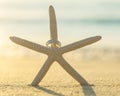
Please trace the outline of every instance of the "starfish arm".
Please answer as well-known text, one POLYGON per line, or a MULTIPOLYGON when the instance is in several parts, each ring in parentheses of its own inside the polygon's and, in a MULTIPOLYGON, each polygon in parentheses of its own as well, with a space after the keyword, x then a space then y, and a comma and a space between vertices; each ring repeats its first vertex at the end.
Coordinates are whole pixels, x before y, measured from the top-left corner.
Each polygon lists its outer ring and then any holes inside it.
POLYGON ((86 84, 86 82, 82 76, 74 69, 73 69, 71 65, 69 65, 65 59, 61 56, 57 61, 70 75, 77 81, 82 85, 86 84))
POLYGON ((50 22, 50 28, 51 36, 51 40, 53 40, 57 41, 58 38, 57 33, 57 26, 55 13, 54 9, 51 5, 49 8, 49 12, 50 22))
POLYGON ((61 53, 65 53, 79 48, 86 46, 95 42, 101 39, 101 36, 97 36, 93 37, 82 40, 76 42, 65 46, 60 48, 61 52, 61 53))
POLYGON ((39 83, 43 78, 49 69, 51 65, 53 62, 53 60, 51 56, 50 55, 40 70, 31 84, 33 86, 35 86, 39 84, 39 83))
POLYGON ((22 39, 14 36, 9 38, 15 43, 23 46, 33 50, 41 53, 48 54, 49 53, 48 50, 49 52, 48 48, 38 44, 28 41, 24 39, 22 39))

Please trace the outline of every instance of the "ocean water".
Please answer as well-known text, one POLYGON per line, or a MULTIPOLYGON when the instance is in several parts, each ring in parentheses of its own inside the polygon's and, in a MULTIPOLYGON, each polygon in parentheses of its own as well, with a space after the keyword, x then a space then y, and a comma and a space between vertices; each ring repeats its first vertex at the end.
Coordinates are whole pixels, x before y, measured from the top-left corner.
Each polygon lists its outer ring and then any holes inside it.
MULTIPOLYGON (((118 0, 76 0, 72 1, 66 0, 57 1, 53 0, 45 0, 47 1, 39 0, 8 0, 0 0, 0 36, 1 40, 0 49, 1 54, 10 54, 14 47, 19 48, 14 45, 9 39, 9 36, 16 36, 30 40, 39 43, 43 45, 50 39, 49 34, 50 36, 49 23, 49 18, 48 9, 50 5, 53 5, 55 9, 56 12, 57 22, 59 42, 60 40, 63 46, 70 43, 76 41, 92 36, 101 35, 103 39, 99 42, 91 46, 102 48, 104 47, 111 48, 119 48, 120 46, 119 41, 120 43, 120 1, 118 0), (8 51, 3 51, 3 49, 5 50, 6 49, 8 51)), ((17 52, 21 54, 21 51, 17 52)))

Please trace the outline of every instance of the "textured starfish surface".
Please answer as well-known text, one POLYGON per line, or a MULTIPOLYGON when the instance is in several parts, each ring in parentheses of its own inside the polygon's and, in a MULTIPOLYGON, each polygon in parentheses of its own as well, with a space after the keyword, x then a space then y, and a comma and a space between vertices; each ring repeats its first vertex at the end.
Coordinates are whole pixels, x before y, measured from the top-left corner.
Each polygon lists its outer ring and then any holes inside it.
POLYGON ((82 76, 80 76, 80 75, 76 70, 72 68, 72 66, 68 64, 68 62, 64 59, 62 55, 67 52, 80 48, 93 43, 101 39, 101 36, 96 36, 92 37, 82 40, 76 42, 65 46, 61 47, 61 43, 58 41, 57 30, 56 18, 54 9, 51 5, 49 8, 50 25, 50 28, 51 36, 50 40, 46 43, 47 47, 43 46, 39 44, 34 43, 27 40, 16 37, 15 36, 11 36, 10 39, 14 42, 25 47, 29 48, 38 52, 43 53, 47 55, 48 55, 48 57, 44 64, 38 73, 35 78, 32 82, 31 85, 35 86, 39 84, 39 83, 43 78, 47 72, 53 62, 56 61, 60 64, 63 68, 64 69, 77 81, 81 84, 85 84, 87 82, 83 81, 82 76))

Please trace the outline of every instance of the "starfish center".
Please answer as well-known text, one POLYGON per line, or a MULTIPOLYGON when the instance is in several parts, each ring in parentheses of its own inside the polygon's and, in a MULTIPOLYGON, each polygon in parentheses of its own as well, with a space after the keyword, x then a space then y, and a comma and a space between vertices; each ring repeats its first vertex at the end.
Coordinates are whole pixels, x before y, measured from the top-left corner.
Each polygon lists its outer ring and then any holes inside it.
POLYGON ((49 56, 52 56, 54 60, 56 60, 62 55, 59 49, 60 48, 55 47, 57 48, 52 48, 51 46, 49 56))

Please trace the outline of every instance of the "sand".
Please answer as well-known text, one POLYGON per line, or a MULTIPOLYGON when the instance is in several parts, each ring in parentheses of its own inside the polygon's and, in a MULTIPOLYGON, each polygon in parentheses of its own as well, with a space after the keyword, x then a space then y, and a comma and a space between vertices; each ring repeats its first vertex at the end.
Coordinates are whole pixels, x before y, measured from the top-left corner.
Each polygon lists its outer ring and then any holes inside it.
POLYGON ((67 60, 84 78, 90 85, 82 85, 82 86, 69 75, 55 62, 51 67, 47 74, 40 84, 38 85, 40 86, 34 87, 30 86, 30 84, 41 67, 43 65, 45 58, 44 59, 44 60, 40 58, 26 57, 18 58, 12 57, 7 58, 3 57, 5 58, 0 58, 0 96, 120 96, 120 72, 119 70, 120 66, 119 62, 103 61, 89 61, 85 62, 81 61, 81 62, 69 60, 67 60))

